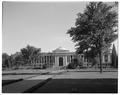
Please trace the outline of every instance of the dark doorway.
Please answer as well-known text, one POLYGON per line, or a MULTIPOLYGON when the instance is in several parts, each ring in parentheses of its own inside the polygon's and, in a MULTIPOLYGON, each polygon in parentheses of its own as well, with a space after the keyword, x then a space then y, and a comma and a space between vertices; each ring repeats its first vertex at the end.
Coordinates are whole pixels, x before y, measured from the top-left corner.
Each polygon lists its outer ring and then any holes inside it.
POLYGON ((59 66, 63 66, 63 58, 61 57, 59 57, 59 66))

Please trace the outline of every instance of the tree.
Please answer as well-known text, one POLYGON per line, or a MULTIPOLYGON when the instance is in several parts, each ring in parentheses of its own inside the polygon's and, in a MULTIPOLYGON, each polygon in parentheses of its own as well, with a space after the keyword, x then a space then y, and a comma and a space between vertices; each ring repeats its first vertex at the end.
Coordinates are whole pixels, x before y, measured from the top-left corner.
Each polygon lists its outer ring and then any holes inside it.
POLYGON ((117 59, 118 61, 116 51, 114 44, 113 43, 112 55, 112 66, 116 68, 117 68, 118 64, 117 59))
POLYGON ((2 67, 4 68, 5 67, 9 67, 9 63, 8 58, 9 60, 9 55, 6 53, 2 53, 2 67))
POLYGON ((118 25, 117 12, 112 10, 112 8, 115 6, 107 5, 106 3, 100 2, 91 2, 86 6, 86 10, 85 8, 84 13, 80 13, 78 14, 78 18, 76 20, 75 26, 70 28, 67 33, 71 35, 69 36, 73 38, 72 39, 76 44, 76 51, 78 54, 83 53, 90 54, 86 52, 92 52, 94 56, 99 56, 100 64, 100 72, 102 72, 102 55, 102 51, 105 47, 106 48, 110 47, 112 42, 118 37, 117 34, 118 25))
POLYGON ((24 61, 22 55, 22 53, 21 52, 17 52, 11 56, 14 62, 13 61, 14 64, 12 65, 16 66, 17 69, 20 65, 24 65, 24 61))
POLYGON ((30 65, 31 61, 36 60, 37 60, 38 57, 40 52, 40 48, 36 48, 32 46, 28 45, 27 44, 26 48, 21 49, 22 56, 25 63, 28 64, 29 63, 30 65))

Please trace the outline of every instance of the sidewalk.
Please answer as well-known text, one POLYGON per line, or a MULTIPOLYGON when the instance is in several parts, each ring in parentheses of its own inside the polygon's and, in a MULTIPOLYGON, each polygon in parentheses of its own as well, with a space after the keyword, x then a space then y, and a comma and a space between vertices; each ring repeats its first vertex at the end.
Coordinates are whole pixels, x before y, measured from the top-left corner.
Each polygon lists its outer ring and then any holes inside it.
POLYGON ((60 75, 56 75, 53 79, 118 79, 118 72, 102 72, 104 73, 96 72, 67 72, 65 73, 60 75))
MULTIPOLYGON (((82 69, 67 69, 68 73, 69 71, 78 72, 100 72, 100 69, 98 68, 86 68, 82 69)), ((118 72, 118 69, 112 68, 105 68, 107 69, 102 69, 103 72, 118 72)))
MULTIPOLYGON (((77 72, 75 71, 80 72, 98 72, 101 70, 98 68, 85 68, 83 69, 63 69, 59 70, 49 69, 42 69, 44 70, 39 69, 35 70, 36 69, 28 69, 24 70, 26 69, 22 70, 16 70, 2 71, 2 75, 23 75, 21 74, 25 75, 29 75, 36 74, 40 75, 45 74, 50 74, 54 73, 52 74, 66 71, 73 71, 77 72)), ((118 69, 112 68, 107 68, 102 70, 104 71, 102 72, 118 72, 118 69)))
POLYGON ((46 74, 50 72, 50 70, 44 70, 46 69, 42 70, 39 70, 30 69, 26 70, 12 70, 6 71, 2 71, 2 75, 20 75, 25 74, 23 75, 28 74, 26 75, 35 74, 46 74))

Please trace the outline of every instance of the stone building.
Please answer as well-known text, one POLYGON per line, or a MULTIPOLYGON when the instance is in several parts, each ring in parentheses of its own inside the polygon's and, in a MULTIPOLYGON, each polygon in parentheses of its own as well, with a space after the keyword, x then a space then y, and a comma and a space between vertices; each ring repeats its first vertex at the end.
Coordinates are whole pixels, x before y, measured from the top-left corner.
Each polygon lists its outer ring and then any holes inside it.
MULTIPOLYGON (((39 60, 36 60, 33 65, 38 66, 43 66, 41 65, 46 64, 48 68, 49 67, 53 67, 51 68, 58 67, 62 67, 66 66, 73 61, 72 60, 72 59, 77 58, 79 63, 79 60, 82 60, 83 62, 82 66, 85 67, 91 67, 91 63, 89 63, 87 59, 85 59, 83 54, 76 55, 75 52, 70 52, 70 51, 60 47, 56 49, 51 52, 46 53, 42 52, 41 53, 39 57, 39 60)), ((110 67, 111 63, 111 52, 107 51, 104 51, 102 54, 102 60, 103 68, 106 67, 110 67)), ((98 64, 97 64, 93 67, 98 68, 100 64, 99 65, 99 60, 97 57, 96 60, 98 64)))
MULTIPOLYGON (((111 49, 107 49, 102 51, 102 56, 101 54, 102 58, 102 66, 103 68, 107 68, 111 67, 112 57, 111 59, 112 55, 112 50, 111 49)), ((99 58, 97 56, 96 59, 98 64, 95 65, 96 69, 98 67, 100 67, 100 65, 99 58)))
POLYGON ((54 67, 52 68, 56 67, 60 67, 67 66, 72 60, 72 59, 76 58, 76 56, 75 52, 71 52, 68 50, 63 49, 63 48, 60 47, 56 49, 51 52, 47 53, 43 53, 42 51, 40 57, 39 55, 39 60, 36 60, 37 62, 36 61, 34 65, 40 65, 45 64, 49 66, 47 67, 54 67))

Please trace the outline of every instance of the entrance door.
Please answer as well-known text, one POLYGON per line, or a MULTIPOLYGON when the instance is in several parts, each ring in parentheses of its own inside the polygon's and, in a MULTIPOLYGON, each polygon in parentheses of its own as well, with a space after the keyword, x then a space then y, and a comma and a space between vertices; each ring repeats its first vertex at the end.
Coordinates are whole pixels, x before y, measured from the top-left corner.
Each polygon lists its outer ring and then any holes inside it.
POLYGON ((59 57, 59 66, 63 66, 63 58, 61 57, 59 57))

